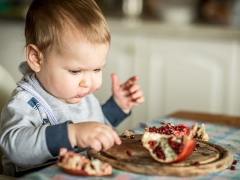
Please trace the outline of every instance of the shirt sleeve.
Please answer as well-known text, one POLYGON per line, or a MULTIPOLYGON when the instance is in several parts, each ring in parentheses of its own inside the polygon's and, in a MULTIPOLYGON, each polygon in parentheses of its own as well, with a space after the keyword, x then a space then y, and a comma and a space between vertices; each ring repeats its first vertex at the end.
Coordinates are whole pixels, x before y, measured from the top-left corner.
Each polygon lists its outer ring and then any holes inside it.
POLYGON ((69 151, 73 149, 70 143, 68 136, 68 124, 73 122, 69 121, 67 121, 67 122, 60 124, 49 126, 46 129, 46 134, 45 132, 46 137, 46 141, 49 151, 54 157, 58 155, 59 153, 60 148, 64 147, 68 149, 69 151))
POLYGON ((131 111, 127 114, 123 112, 121 108, 118 106, 113 98, 113 96, 111 96, 111 97, 103 106, 102 104, 102 109, 103 113, 105 116, 114 127, 118 126, 123 120, 131 114, 131 111))

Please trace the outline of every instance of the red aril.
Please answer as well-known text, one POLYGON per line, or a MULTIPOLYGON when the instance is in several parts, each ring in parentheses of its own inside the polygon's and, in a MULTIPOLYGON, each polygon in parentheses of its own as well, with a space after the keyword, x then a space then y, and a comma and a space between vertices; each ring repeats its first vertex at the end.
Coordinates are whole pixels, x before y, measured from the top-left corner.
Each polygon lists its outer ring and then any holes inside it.
POLYGON ((132 152, 128 150, 127 149, 126 154, 129 156, 133 155, 132 154, 132 152))
POLYGON ((238 164, 237 163, 237 160, 235 160, 231 163, 234 165, 238 164))
POLYGON ((209 140, 209 138, 205 130, 205 127, 203 123, 201 127, 200 126, 199 128, 197 123, 190 128, 184 124, 180 124, 175 126, 174 124, 168 123, 164 123, 164 125, 159 127, 154 126, 147 128, 145 128, 145 131, 149 132, 153 132, 161 134, 172 135, 179 137, 183 137, 185 135, 189 136, 191 138, 199 139, 207 141, 209 140))

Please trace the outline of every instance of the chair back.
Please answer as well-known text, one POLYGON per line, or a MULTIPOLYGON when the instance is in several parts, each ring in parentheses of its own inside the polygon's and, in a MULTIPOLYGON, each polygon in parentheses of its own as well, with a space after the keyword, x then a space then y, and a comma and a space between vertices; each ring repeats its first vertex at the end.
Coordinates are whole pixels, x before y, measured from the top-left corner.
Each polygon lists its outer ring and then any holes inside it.
MULTIPOLYGON (((12 92, 16 86, 16 82, 15 81, 11 75, 4 67, 0 65, 0 111, 1 113, 2 109, 7 101, 10 97, 12 92)), ((0 174, 2 174, 3 170, 3 169, 1 161, 2 157, 2 151, 0 148, 0 174)))
POLYGON ((1 112, 3 107, 7 101, 10 97, 12 92, 16 86, 16 82, 15 81, 11 75, 4 67, 0 65, 0 112, 1 112))

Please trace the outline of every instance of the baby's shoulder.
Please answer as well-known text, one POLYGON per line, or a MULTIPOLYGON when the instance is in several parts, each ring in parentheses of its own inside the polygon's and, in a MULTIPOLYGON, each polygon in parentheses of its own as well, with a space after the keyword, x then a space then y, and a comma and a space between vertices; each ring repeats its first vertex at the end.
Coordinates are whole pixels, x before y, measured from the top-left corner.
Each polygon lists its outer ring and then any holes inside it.
POLYGON ((27 105, 28 103, 33 97, 31 94, 19 87, 18 87, 14 89, 10 97, 6 103, 4 107, 13 107, 17 106, 18 107, 20 106, 24 108, 24 105, 27 105))
POLYGON ((12 93, 10 100, 11 101, 22 101, 27 102, 34 97, 28 92, 19 87, 17 87, 12 93))

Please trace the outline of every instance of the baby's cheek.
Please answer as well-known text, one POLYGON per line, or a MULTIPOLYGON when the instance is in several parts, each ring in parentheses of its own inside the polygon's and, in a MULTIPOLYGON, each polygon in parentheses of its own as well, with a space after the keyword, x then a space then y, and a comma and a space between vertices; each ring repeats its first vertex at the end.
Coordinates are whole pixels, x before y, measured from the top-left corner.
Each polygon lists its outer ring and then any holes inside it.
POLYGON ((96 90, 100 88, 102 84, 102 76, 100 76, 96 77, 96 79, 94 81, 93 85, 95 89, 96 90))
POLYGON ((99 85, 96 85, 92 86, 92 87, 90 91, 92 93, 99 89, 101 87, 99 85))
POLYGON ((102 83, 103 82, 97 81, 99 82, 96 82, 92 85, 91 92, 92 93, 96 91, 101 87, 102 83))

